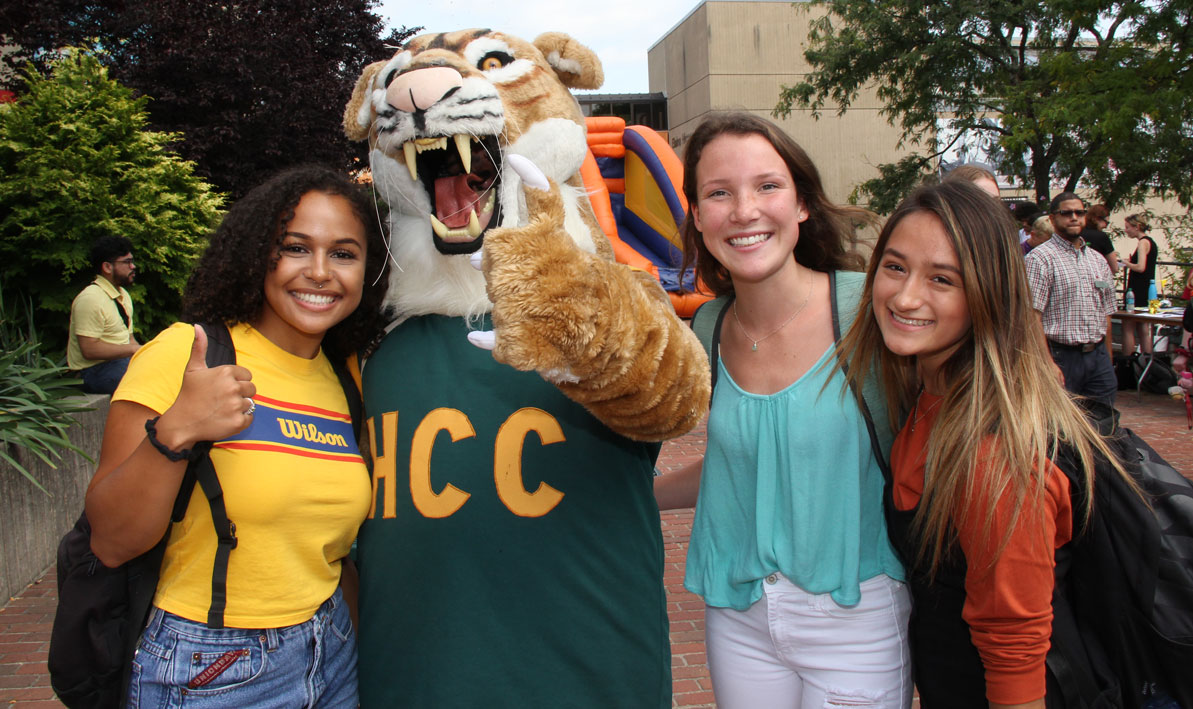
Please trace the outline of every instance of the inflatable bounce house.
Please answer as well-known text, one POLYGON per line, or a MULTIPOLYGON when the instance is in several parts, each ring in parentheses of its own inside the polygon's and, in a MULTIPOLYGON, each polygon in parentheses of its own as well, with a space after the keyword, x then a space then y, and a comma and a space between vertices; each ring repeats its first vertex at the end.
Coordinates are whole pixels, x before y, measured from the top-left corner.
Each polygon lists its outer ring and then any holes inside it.
POLYGON ((587 117, 587 136, 590 153, 581 170, 597 219, 610 241, 619 262, 648 272, 656 277, 670 296, 676 311, 681 317, 690 318, 698 306, 712 297, 694 293, 694 274, 681 274, 682 255, 679 231, 688 207, 682 191, 683 169, 681 160, 657 131, 643 126, 626 126, 624 119, 616 117, 587 117))

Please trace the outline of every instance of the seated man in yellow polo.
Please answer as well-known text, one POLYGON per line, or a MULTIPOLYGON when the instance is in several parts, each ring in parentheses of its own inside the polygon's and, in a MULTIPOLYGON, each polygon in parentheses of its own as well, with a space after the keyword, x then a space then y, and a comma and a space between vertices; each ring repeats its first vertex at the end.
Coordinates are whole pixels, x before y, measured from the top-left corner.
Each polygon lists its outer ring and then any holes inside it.
POLYGON ((94 241, 90 254, 90 261, 96 275, 95 279, 78 294, 72 303, 67 351, 67 365, 82 377, 84 392, 112 394, 125 372, 131 356, 140 346, 133 333, 133 306, 131 296, 125 287, 134 283, 135 267, 129 239, 117 236, 104 236, 94 241))

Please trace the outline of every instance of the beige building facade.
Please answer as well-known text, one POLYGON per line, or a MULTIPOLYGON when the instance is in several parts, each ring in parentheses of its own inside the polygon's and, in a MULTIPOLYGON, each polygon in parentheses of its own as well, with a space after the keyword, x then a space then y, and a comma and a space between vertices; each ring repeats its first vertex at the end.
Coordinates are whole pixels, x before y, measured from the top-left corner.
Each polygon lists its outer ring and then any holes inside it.
MULTIPOLYGON (((804 58, 811 21, 825 14, 825 9, 787 0, 704 0, 648 50, 649 91, 666 95, 670 128, 669 141, 681 156, 688 137, 706 114, 719 110, 745 110, 771 119, 783 86, 797 84, 812 69, 804 58)), ((872 90, 863 91, 845 114, 838 116, 836 106, 825 107, 817 121, 810 110, 794 108, 787 119, 773 119, 807 151, 818 168, 831 200, 844 202, 858 183, 878 176, 877 165, 895 161, 910 151, 898 149, 899 130, 879 114, 881 104, 872 90)))
MULTIPOLYGON (((862 91, 846 113, 838 116, 836 105, 827 105, 816 119, 809 109, 794 108, 787 119, 774 119, 772 114, 783 86, 799 83, 812 69, 804 58, 811 23, 825 14, 826 9, 788 0, 703 0, 648 49, 649 91, 661 93, 667 101, 670 145, 681 155, 689 137, 704 116, 716 110, 745 110, 775 121, 808 152, 821 174, 830 199, 845 202, 859 183, 878 176, 878 165, 897 161, 912 150, 898 147, 900 131, 879 113, 882 105, 873 89, 862 91)), ((1175 203, 1152 198, 1143 205, 1122 208, 1112 215, 1112 233, 1117 251, 1126 258, 1133 252, 1136 243, 1122 234, 1122 218, 1128 214, 1146 210, 1156 215, 1172 215, 1185 212, 1175 203)), ((1167 291, 1180 291, 1183 267, 1160 267, 1158 277, 1169 279, 1167 291)), ((1162 229, 1153 229, 1151 236, 1159 243, 1161 260, 1172 260, 1173 251, 1162 229)), ((1030 191, 1004 188, 1003 199, 1031 199, 1030 191)))

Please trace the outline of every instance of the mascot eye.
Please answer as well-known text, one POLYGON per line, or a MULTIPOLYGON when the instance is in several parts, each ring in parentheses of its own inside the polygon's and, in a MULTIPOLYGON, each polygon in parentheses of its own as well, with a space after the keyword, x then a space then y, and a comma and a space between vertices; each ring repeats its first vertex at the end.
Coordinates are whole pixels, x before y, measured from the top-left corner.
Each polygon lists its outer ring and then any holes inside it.
POLYGON ((481 58, 477 65, 479 69, 485 72, 499 69, 514 61, 514 59, 510 54, 500 51, 490 51, 481 58))
POLYGON ((383 86, 386 88, 388 88, 398 73, 396 69, 392 70, 385 76, 383 86))

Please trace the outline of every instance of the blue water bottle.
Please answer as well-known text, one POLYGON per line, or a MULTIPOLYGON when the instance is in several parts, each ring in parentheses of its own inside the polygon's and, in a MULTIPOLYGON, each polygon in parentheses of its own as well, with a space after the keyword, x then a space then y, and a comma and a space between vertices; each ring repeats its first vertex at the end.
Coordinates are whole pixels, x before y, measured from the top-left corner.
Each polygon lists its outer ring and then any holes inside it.
POLYGON ((1125 308, 1124 308, 1126 312, 1134 312, 1135 308, 1135 299, 1134 294, 1132 290, 1128 289, 1126 294, 1125 303, 1125 308))
POLYGON ((1149 283, 1148 292, 1148 296, 1149 304, 1151 300, 1152 301, 1158 300, 1158 296, 1157 291, 1156 282, 1153 278, 1149 283))

